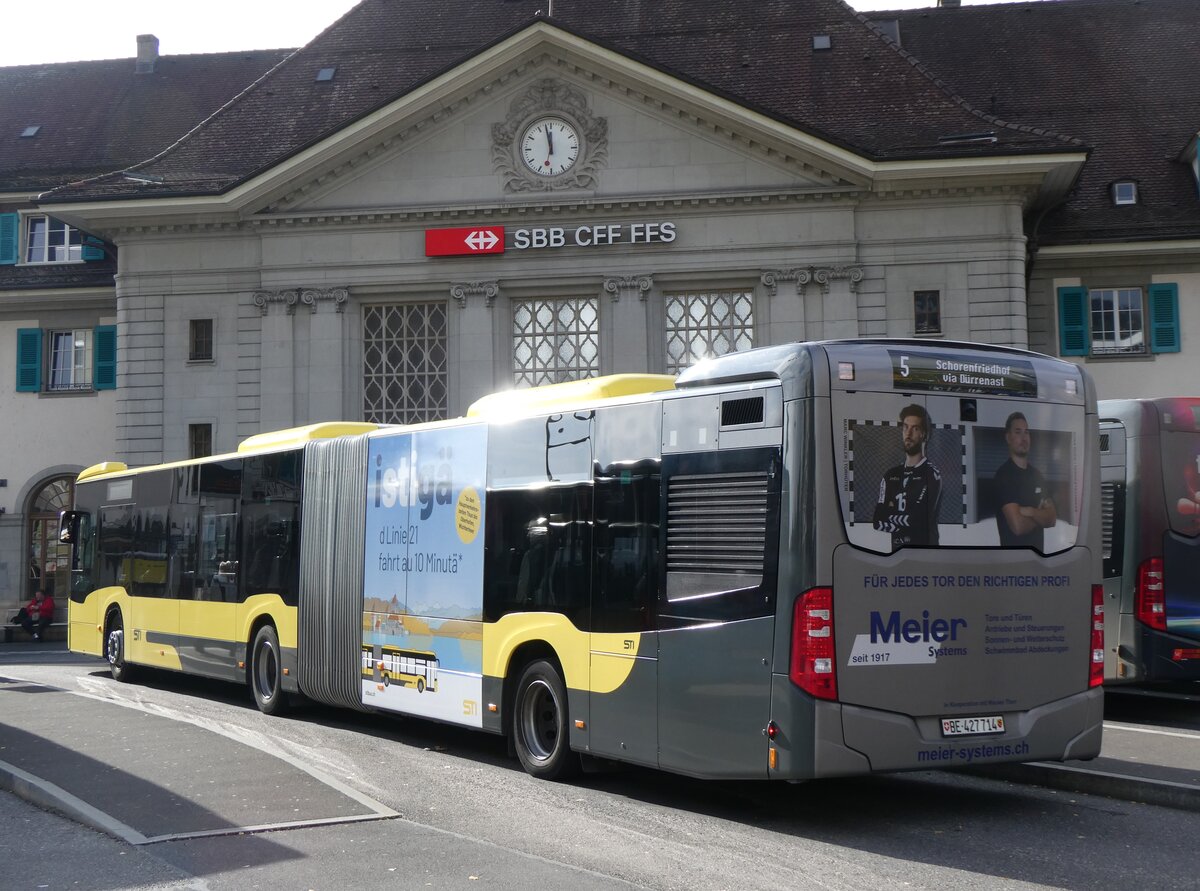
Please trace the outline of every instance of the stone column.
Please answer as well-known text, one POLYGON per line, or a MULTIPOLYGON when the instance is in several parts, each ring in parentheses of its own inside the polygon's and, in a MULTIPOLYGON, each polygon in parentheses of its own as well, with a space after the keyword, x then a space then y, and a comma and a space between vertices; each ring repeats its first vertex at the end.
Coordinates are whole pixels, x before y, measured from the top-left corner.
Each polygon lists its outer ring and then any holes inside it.
POLYGON ((262 316, 260 368, 260 418, 259 433, 296 426, 295 407, 295 358, 294 327, 296 306, 299 299, 299 291, 293 289, 277 291, 255 291, 253 301, 260 309, 262 316))
POLYGON ((647 340, 651 326, 649 322, 647 297, 653 285, 653 279, 651 274, 607 277, 603 282, 604 292, 610 296, 609 310, 610 330, 608 339, 611 349, 608 368, 602 368, 602 373, 624 373, 645 372, 649 370, 649 344, 647 340))
POLYGON ((806 340, 806 316, 804 302, 804 286, 812 277, 807 269, 795 268, 764 270, 759 277, 770 302, 770 330, 762 344, 780 344, 806 340))
POLYGON ((497 322, 493 307, 500 294, 500 287, 497 281, 476 281, 451 284, 450 295, 458 313, 458 411, 464 413, 471 402, 495 390, 495 365, 496 359, 494 326, 497 322))
POLYGON ((855 294, 858 284, 863 278, 863 268, 856 266, 837 266, 833 267, 817 267, 812 272, 813 279, 821 288, 824 323, 821 339, 851 338, 859 336, 857 299, 855 294))
POLYGON ((307 376, 307 403, 301 411, 297 423, 305 424, 344 420, 344 393, 348 392, 344 378, 346 345, 344 309, 350 292, 344 287, 322 289, 308 288, 301 291, 300 302, 310 308, 308 356, 307 368, 296 368, 297 374, 307 376))

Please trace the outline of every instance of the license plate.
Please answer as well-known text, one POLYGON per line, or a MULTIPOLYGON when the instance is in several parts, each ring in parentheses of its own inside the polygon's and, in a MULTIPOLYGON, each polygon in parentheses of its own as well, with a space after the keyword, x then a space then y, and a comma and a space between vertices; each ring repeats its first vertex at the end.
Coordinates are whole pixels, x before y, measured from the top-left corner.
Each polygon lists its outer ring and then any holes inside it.
POLYGON ((1005 729, 1003 716, 988 716, 986 717, 942 718, 941 723, 943 736, 959 736, 1003 733, 1005 729))

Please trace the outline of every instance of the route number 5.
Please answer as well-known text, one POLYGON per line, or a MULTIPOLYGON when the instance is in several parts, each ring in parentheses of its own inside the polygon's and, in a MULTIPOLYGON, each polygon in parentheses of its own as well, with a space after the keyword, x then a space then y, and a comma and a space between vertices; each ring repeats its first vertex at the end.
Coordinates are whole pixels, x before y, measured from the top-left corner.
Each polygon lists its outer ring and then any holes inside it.
POLYGON ((906 355, 900 355, 900 369, 903 377, 908 377, 910 372, 908 361, 909 357, 906 355))

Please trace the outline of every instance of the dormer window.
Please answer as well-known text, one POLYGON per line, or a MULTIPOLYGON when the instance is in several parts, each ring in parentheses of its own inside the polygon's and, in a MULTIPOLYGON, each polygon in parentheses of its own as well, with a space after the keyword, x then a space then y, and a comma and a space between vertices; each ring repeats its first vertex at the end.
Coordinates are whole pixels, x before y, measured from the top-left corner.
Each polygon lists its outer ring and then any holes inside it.
POLYGON ((1137 184, 1133 181, 1119 181, 1112 184, 1112 199, 1114 204, 1118 206, 1125 205, 1133 205, 1138 203, 1138 193, 1137 184))

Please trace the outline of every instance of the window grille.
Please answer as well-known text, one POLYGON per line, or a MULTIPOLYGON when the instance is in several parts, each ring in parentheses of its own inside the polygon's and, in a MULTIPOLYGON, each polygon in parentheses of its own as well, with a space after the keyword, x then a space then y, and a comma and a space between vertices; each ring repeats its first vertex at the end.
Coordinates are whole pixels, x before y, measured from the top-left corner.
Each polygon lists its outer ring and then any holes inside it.
POLYGON ((677 373, 700 360, 752 348, 754 344, 754 315, 753 296, 750 292, 733 290, 698 293, 665 293, 666 339, 666 369, 668 373, 677 373))
POLYGON ((530 300, 513 303, 514 381, 517 387, 531 387, 599 376, 599 322, 598 299, 580 297, 530 300))
POLYGON ((410 424, 443 419, 448 416, 447 316, 445 303, 412 303, 364 307, 363 326, 364 419, 369 422, 410 424))

